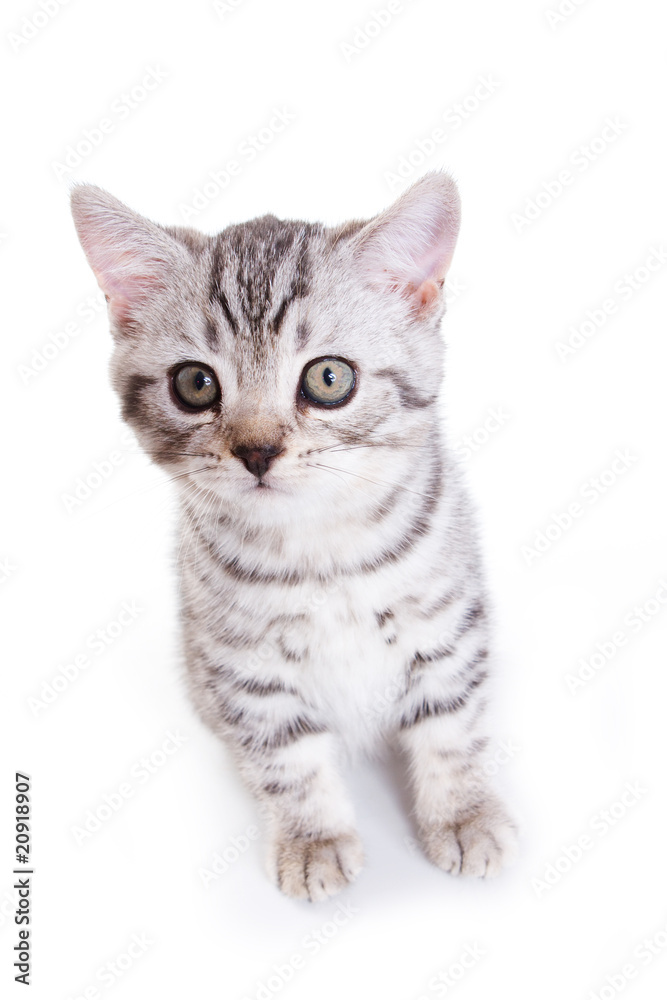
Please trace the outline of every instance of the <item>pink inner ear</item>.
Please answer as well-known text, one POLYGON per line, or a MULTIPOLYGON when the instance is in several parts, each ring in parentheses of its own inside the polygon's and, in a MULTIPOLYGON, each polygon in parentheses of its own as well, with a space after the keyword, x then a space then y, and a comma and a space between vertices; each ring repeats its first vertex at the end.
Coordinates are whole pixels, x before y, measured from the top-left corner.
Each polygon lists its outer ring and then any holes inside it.
POLYGON ((445 175, 426 175, 392 206, 369 224, 361 234, 357 253, 360 264, 371 283, 390 292, 398 293, 408 300, 421 312, 429 309, 441 299, 443 282, 451 262, 458 233, 460 214, 458 194, 453 181, 445 175))
POLYGON ((433 279, 428 279, 420 284, 411 296, 417 308, 418 312, 426 312, 438 301, 440 294, 440 288, 433 279))
POLYGON ((131 280, 122 284, 108 281, 100 272, 94 271, 99 287, 103 290, 111 311, 117 320, 124 323, 129 320, 134 308, 143 297, 138 288, 133 290, 131 280))
POLYGON ((446 231, 424 255, 418 261, 418 269, 424 276, 432 279, 436 282, 442 282, 446 276, 452 261, 454 249, 454 243, 456 236, 446 231))
POLYGON ((135 213, 101 189, 85 185, 74 189, 72 196, 72 208, 74 220, 81 243, 100 287, 107 298, 111 312, 118 322, 126 323, 157 289, 165 286, 179 263, 179 246, 164 229, 135 213))
POLYGON ((447 231, 427 247, 422 233, 420 246, 414 234, 398 232, 392 247, 385 243, 383 248, 386 265, 380 274, 379 269, 382 257, 377 249, 368 254, 367 273, 374 282, 410 301, 419 314, 425 314, 441 300, 444 280, 453 258, 453 240, 447 231), (414 241, 408 240, 411 234, 414 241))
POLYGON ((141 304, 160 283, 159 273, 156 259, 147 259, 131 250, 124 250, 97 246, 90 255, 94 260, 93 270, 100 286, 108 300, 111 311, 119 322, 128 322, 134 309, 141 304))

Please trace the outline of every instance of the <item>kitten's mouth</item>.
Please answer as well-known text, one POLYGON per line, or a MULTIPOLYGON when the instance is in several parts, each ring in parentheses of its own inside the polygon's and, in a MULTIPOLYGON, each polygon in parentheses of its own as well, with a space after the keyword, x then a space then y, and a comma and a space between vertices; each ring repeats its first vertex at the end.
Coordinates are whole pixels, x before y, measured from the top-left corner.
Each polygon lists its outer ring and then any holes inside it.
POLYGON ((255 484, 250 486, 249 492, 252 493, 259 491, 266 493, 280 491, 275 482, 267 481, 263 477, 256 480, 255 484))

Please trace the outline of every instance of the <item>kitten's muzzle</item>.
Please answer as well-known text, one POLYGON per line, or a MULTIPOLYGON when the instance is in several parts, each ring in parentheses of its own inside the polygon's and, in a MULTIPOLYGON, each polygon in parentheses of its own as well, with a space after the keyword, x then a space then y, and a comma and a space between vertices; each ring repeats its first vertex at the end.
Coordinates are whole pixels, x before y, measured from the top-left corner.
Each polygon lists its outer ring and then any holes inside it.
POLYGON ((284 451, 283 447, 271 445, 240 445, 231 449, 232 454, 236 457, 245 465, 246 469, 259 479, 267 472, 274 459, 284 451))

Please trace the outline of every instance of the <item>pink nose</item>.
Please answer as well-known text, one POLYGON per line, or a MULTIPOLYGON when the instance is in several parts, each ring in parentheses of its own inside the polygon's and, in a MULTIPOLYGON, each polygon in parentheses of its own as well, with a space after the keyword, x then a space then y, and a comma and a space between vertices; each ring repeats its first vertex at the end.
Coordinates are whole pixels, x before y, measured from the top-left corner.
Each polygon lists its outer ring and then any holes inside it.
POLYGON ((280 446, 266 445, 267 446, 258 445, 252 445, 246 446, 240 445, 231 449, 233 455, 239 459, 252 474, 260 478, 267 472, 274 458, 281 454, 283 450, 280 446))

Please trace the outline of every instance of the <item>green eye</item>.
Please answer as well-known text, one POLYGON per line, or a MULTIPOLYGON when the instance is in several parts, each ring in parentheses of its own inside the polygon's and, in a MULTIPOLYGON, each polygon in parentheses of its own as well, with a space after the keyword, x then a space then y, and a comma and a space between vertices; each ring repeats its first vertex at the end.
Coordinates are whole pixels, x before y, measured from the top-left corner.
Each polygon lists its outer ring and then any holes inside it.
POLYGON ((355 385, 355 372, 351 365, 342 359, 333 357, 326 357, 310 362, 304 369, 301 386, 303 393, 310 401, 322 406, 333 406, 341 403, 349 397, 355 385))
POLYGON ((178 399, 188 408, 200 410, 208 408, 218 401, 220 394, 220 389, 216 376, 208 366, 196 363, 185 363, 178 367, 172 375, 172 382, 174 391, 178 399))

